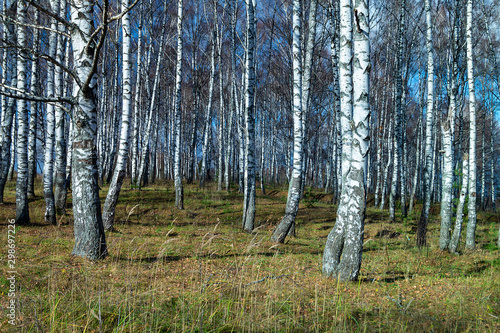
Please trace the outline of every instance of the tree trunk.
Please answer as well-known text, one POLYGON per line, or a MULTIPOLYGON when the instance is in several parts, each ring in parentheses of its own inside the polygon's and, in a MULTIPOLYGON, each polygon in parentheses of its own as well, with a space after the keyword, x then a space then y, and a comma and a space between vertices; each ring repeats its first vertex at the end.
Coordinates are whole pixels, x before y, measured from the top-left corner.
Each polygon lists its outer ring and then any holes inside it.
MULTIPOLYGON (((130 123, 132 104, 132 86, 131 82, 132 76, 132 69, 130 45, 131 43, 131 35, 130 16, 127 11, 122 18, 122 32, 123 36, 122 51, 122 57, 123 61, 122 70, 122 85, 123 89, 122 98, 122 117, 119 146, 118 155, 116 164, 109 189, 104 206, 103 213, 103 224, 105 229, 109 230, 113 229, 114 223, 116 206, 126 172, 127 163, 129 151, 130 137, 130 123)), ((122 11, 125 11, 130 5, 130 0, 122 0, 122 11)))
POLYGON ((301 15, 302 9, 300 0, 293 0, 293 22, 292 43, 293 71, 293 135, 294 139, 293 152, 293 168, 291 180, 289 184, 287 203, 284 216, 274 231, 271 238, 275 242, 283 243, 286 237, 294 225, 296 216, 299 206, 301 194, 302 172, 303 146, 303 125, 302 118, 304 105, 302 95, 302 63, 301 38, 302 34, 301 29, 301 15))
MULTIPOLYGON (((56 158, 55 163, 55 186, 54 195, 56 210, 57 214, 65 214, 67 192, 66 187, 66 144, 64 132, 65 132, 65 112, 60 106, 56 106, 55 111, 55 154, 56 158)), ((62 69, 58 66, 55 67, 55 76, 54 85, 57 90, 56 94, 60 96, 64 96, 64 77, 62 69)), ((59 62, 63 64, 65 60, 63 55, 65 54, 63 36, 59 34, 57 46, 56 56, 59 62)), ((60 7, 60 16, 64 17, 66 10, 66 1, 63 1, 60 7)), ((60 25, 60 31, 64 28, 60 25)))
POLYGON ((460 238, 462 228, 463 218, 463 211, 465 203, 467 192, 468 187, 469 171, 469 164, 468 166, 469 161, 468 154, 464 154, 463 158, 462 175, 463 173, 462 185, 460 193, 459 202, 457 208, 457 212, 455 225, 451 239, 449 245, 449 249, 451 253, 456 253, 458 246, 460 238))
MULTIPOLYGON (((71 34, 76 74, 84 85, 81 87, 75 86, 76 105, 74 110, 73 165, 73 206, 75 245, 72 252, 73 255, 85 257, 94 260, 107 256, 107 250, 100 206, 98 181, 96 148, 97 82, 91 78, 96 74, 95 66, 91 66, 96 61, 93 57, 96 45, 92 44, 88 50, 88 41, 93 29, 93 0, 76 0, 72 2, 71 20, 79 29, 72 29, 71 34)), ((106 33, 106 26, 101 33, 106 33)))
POLYGON ((252 232, 254 228, 255 210, 256 180, 255 173, 255 103, 254 97, 255 91, 255 60, 254 62, 256 43, 256 24, 255 9, 256 5, 255 0, 247 0, 247 41, 245 87, 245 159, 244 186, 244 193, 243 216, 242 224, 245 231, 252 232))
MULTIPOLYGON (((17 165, 16 202, 16 223, 20 225, 28 225, 30 222, 27 193, 28 161, 28 108, 26 100, 21 99, 17 101, 18 112, 17 151, 17 165)), ((18 77, 17 84, 18 91, 25 91, 27 78, 27 55, 25 50, 20 49, 17 59, 17 73, 18 77)), ((22 23, 26 22, 28 8, 26 2, 22 0, 17 2, 17 20, 22 23)), ((21 45, 27 45, 26 27, 22 26, 18 26, 18 43, 21 45)))
POLYGON ((182 82, 182 65, 183 51, 182 36, 183 14, 183 0, 178 0, 178 14, 177 31, 178 35, 177 54, 176 84, 175 89, 174 122, 175 137, 174 140, 174 167, 175 199, 175 206, 180 210, 184 209, 183 202, 183 188, 181 170, 181 114, 182 82))
POLYGON ((431 9, 431 0, 425 0, 426 24, 427 33, 426 34, 427 62, 427 99, 426 122, 425 156, 424 179, 424 201, 420 219, 417 226, 417 246, 420 248, 426 245, 426 237, 430 206, 431 196, 431 178, 433 157, 433 136, 434 114, 433 108, 434 106, 434 75, 432 30, 431 9))
MULTIPOLYGON (((28 198, 35 198, 34 184, 36 177, 36 161, 37 121, 39 109, 39 103, 35 101, 30 101, 30 116, 29 131, 28 154, 28 176, 27 183, 28 181, 27 192, 28 198)), ((36 58, 32 60, 30 91, 32 95, 38 95, 39 91, 38 86, 39 82, 38 65, 38 61, 36 58)), ((33 41, 35 52, 39 52, 40 44, 39 46, 40 33, 38 30, 34 32, 33 41)), ((35 15, 34 22, 39 23, 39 11, 35 9, 35 15)))
MULTIPOLYGON (((351 6, 346 0, 341 0, 341 24, 345 29, 341 34, 343 38, 350 36, 349 31, 354 30, 353 39, 353 46, 354 54, 353 63, 357 65, 352 68, 353 89, 352 98, 353 104, 352 123, 352 140, 349 145, 351 151, 343 154, 343 158, 350 156, 350 163, 344 163, 348 168, 345 177, 346 181, 342 187, 341 199, 337 214, 337 220, 334 227, 328 236, 325 247, 323 258, 323 274, 333 277, 341 281, 356 280, 360 272, 363 243, 364 223, 366 204, 366 186, 367 160, 369 148, 369 121, 370 115, 369 92, 370 58, 369 25, 369 17, 368 4, 363 0, 354 0, 355 29, 347 29, 353 25, 350 18, 351 12, 351 6)), ((343 117, 350 116, 344 113, 343 117)))
POLYGON ((474 76, 473 51, 472 36, 472 7, 473 5, 472 0, 467 0, 467 17, 466 32, 467 66, 467 74, 469 91, 469 119, 470 123, 469 150, 469 186, 468 219, 466 237, 466 249, 475 249, 475 237, 477 217, 476 212, 476 102, 474 76))

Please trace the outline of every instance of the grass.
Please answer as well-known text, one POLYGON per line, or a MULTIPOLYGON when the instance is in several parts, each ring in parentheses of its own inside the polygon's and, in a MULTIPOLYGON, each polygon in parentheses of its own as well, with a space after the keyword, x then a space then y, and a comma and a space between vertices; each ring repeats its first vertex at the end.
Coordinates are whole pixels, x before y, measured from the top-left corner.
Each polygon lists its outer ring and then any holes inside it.
MULTIPOLYGON (((390 224, 387 212, 368 207, 362 269, 359 282, 341 283, 321 275, 322 252, 326 237, 334 223, 336 208, 330 204, 331 196, 308 188, 308 199, 301 205, 297 219, 297 236, 281 246, 269 242, 270 233, 283 214, 286 188, 267 188, 267 196, 257 195, 256 233, 248 234, 241 231, 242 196, 235 192, 216 192, 214 183, 201 190, 195 185, 185 186, 185 211, 173 209, 174 195, 172 183, 162 183, 138 191, 123 187, 117 210, 117 232, 106 233, 110 256, 98 263, 70 256, 73 245, 72 211, 68 209, 67 216, 59 217, 60 227, 50 226, 43 223, 44 205, 40 187, 36 192, 39 196, 30 202, 32 226, 20 228, 16 236, 17 304, 17 327, 9 326, 6 315, 1 318, 0 331, 25 332, 305 332, 500 332, 500 255, 495 243, 498 233, 499 213, 479 213, 476 250, 456 256, 438 251, 439 216, 431 216, 428 235, 429 247, 419 251, 415 246, 416 215, 390 224)), ((7 220, 15 216, 14 183, 8 183, 5 194, 7 204, 0 206, 0 220, 5 231, 7 220)), ((8 282, 4 276, 0 278, 2 306, 7 304, 8 282)), ((7 245, 6 230, 0 241, 7 245)), ((103 188, 101 197, 104 202, 107 188, 103 188)))

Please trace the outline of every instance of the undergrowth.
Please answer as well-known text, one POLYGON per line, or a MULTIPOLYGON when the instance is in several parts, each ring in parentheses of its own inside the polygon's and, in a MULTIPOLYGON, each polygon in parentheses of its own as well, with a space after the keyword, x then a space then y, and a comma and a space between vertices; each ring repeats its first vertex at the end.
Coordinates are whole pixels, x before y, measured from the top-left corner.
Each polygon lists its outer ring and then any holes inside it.
MULTIPOLYGON (((255 233, 248 234, 241 231, 242 196, 235 191, 218 193, 210 183, 203 191, 193 184, 185 187, 185 211, 173 209, 174 195, 172 183, 163 183, 140 190, 123 188, 117 209, 117 230, 106 234, 110 256, 103 260, 94 262, 70 256, 73 244, 72 212, 58 218, 59 226, 50 226, 43 223, 44 201, 40 195, 29 203, 32 226, 17 229, 17 327, 9 326, 6 315, 1 318, 1 331, 26 332, 325 332, 498 332, 500 328, 500 255, 495 243, 498 233, 499 214, 481 212, 478 217, 477 250, 456 255, 438 251, 439 216, 431 216, 427 248, 419 251, 415 246, 416 215, 389 224, 388 213, 369 206, 367 212, 362 270, 359 282, 343 283, 321 276, 321 260, 325 240, 335 221, 336 207, 331 204, 332 196, 310 188, 297 216, 297 236, 280 245, 269 242, 270 234, 284 212, 285 189, 269 187, 266 196, 258 195, 255 233)), ((9 183, 5 191, 6 204, 0 206, 0 217, 5 231, 8 219, 15 215, 14 183, 9 183)), ((8 281, 1 276, 1 306, 7 306, 8 281)), ((7 236, 4 230, 0 242, 7 245, 7 236)), ((103 202, 107 191, 105 187, 100 194, 103 202)), ((1 260, 6 267, 5 254, 1 260)))

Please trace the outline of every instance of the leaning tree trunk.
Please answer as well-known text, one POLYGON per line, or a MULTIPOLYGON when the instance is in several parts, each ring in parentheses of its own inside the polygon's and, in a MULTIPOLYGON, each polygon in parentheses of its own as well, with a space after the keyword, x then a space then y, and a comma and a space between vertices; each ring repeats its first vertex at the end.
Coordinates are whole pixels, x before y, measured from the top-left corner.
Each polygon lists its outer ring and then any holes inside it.
MULTIPOLYGON (((363 0, 354 0, 354 8, 356 28, 353 35, 353 47, 354 53, 352 73, 353 82, 353 110, 351 123, 352 127, 352 141, 349 145, 351 151, 343 154, 343 158, 350 156, 349 163, 343 163, 348 167, 345 177, 345 182, 342 187, 341 199, 337 214, 337 220, 334 227, 328 236, 325 247, 323 258, 323 273, 328 276, 332 276, 340 281, 357 280, 360 270, 363 244, 364 224, 366 205, 366 179, 369 144, 369 122, 370 114, 369 91, 370 55, 369 28, 369 18, 368 3, 363 0)), ((346 29, 341 32, 342 37, 348 37, 352 27, 350 2, 341 0, 341 25, 346 29)))
POLYGON ((181 111, 182 89, 182 65, 183 51, 182 36, 183 14, 183 0, 178 0, 178 11, 177 34, 178 32, 177 57, 176 82, 175 89, 174 120, 174 173, 175 195, 175 206, 180 210, 184 209, 183 202, 183 188, 181 170, 181 125, 181 111))
POLYGON ((283 243, 290 230, 292 229, 297 213, 299 205, 301 193, 303 148, 303 133, 302 110, 303 106, 302 99, 302 62, 301 57, 302 53, 301 48, 301 15, 302 9, 300 0, 294 0, 293 5, 293 22, 292 43, 293 71, 293 135, 294 139, 293 154, 293 168, 291 180, 289 184, 287 203, 284 216, 274 231, 271 238, 275 242, 283 243))
POLYGON ((427 60, 427 99, 426 122, 425 153, 424 180, 424 201, 421 213, 420 219, 417 226, 417 245, 419 248, 426 245, 426 237, 430 206, 431 196, 431 179, 433 155, 433 135, 434 113, 433 109, 434 105, 434 75, 432 31, 431 8, 431 0, 425 0, 425 5, 427 28, 426 38, 427 60))
POLYGON ((466 236, 466 249, 475 249, 475 237, 477 217, 476 212, 476 102, 474 76, 473 54, 472 33, 472 0, 468 0, 467 5, 466 43, 467 55, 467 73, 469 92, 469 117, 470 125, 469 148, 469 190, 468 213, 468 220, 466 236))
POLYGON ((245 85, 245 160, 244 183, 244 192, 243 215, 242 225, 244 230, 248 232, 252 232, 254 228, 255 210, 256 180, 255 173, 255 103, 254 99, 256 74, 255 73, 255 63, 254 59, 255 55, 256 42, 255 37, 256 37, 255 0, 247 0, 247 43, 245 85))
MULTIPOLYGON (((27 192, 28 188, 27 186, 28 168, 28 109, 26 100, 22 99, 17 101, 18 112, 17 151, 17 171, 18 169, 16 188, 16 223, 20 225, 26 225, 30 223, 27 192)), ((27 78, 27 53, 24 49, 20 49, 17 59, 17 89, 20 91, 25 91, 27 78)), ((28 8, 26 2, 23 0, 17 2, 17 20, 22 23, 26 22, 28 8)), ((18 26, 18 41, 19 45, 27 45, 26 27, 22 26, 18 26)))
MULTIPOLYGON (((28 198, 35 198, 34 184, 36 176, 36 141, 38 110, 40 103, 31 100, 30 105, 29 141, 28 146, 28 185, 27 189, 28 193, 28 198)), ((31 94, 35 96, 39 94, 38 83, 39 85, 38 62, 36 58, 32 60, 30 90, 31 94)), ((40 33, 38 30, 34 33, 33 40, 33 44, 35 52, 39 52, 40 47, 39 43, 40 33)), ((34 22, 39 23, 39 11, 35 9, 35 15, 34 22)))
MULTIPOLYGON (((95 80, 97 59, 93 57, 98 55, 98 48, 102 43, 103 35, 98 44, 88 43, 94 29, 93 16, 93 0, 74 0, 71 4, 71 19, 77 28, 71 30, 73 53, 76 74, 83 85, 75 87, 76 100, 73 117, 74 126, 73 147, 73 170, 72 174, 74 227, 75 243, 72 254, 94 260, 107 256, 107 250, 100 206, 99 194, 96 146, 97 128, 97 81, 95 80)), ((106 33, 107 26, 105 25, 102 34, 106 33)), ((107 14, 106 7, 103 14, 107 14)))
MULTIPOLYGON (((103 213, 103 223, 106 230, 113 230, 116 206, 126 172, 130 141, 130 126, 132 103, 132 86, 131 84, 132 72, 131 51, 130 47, 131 41, 131 35, 130 16, 128 11, 122 18, 122 31, 123 35, 122 50, 122 57, 123 61, 122 70, 122 85, 123 89, 122 98, 122 117, 120 139, 117 159, 111 182, 104 206, 103 213)), ((130 0, 124 0, 122 3, 122 11, 126 11, 130 4, 130 0)))
POLYGON ((213 104, 214 86, 216 70, 216 43, 217 35, 215 27, 214 27, 211 56, 211 70, 210 74, 209 87, 208 102, 207 107, 205 111, 205 124, 202 148, 202 159, 201 163, 200 184, 199 183, 200 188, 203 188, 207 179, 207 175, 209 172, 208 158, 209 150, 209 140, 211 136, 211 115, 213 104))
POLYGON ((456 253, 458 246, 460 238, 462 228, 463 220, 463 213, 467 192, 468 188, 469 172, 469 162, 468 153, 464 154, 462 162, 463 162, 462 173, 463 174, 462 185, 459 200, 457 207, 457 212, 455 225, 451 239, 449 243, 449 249, 451 253, 456 253))

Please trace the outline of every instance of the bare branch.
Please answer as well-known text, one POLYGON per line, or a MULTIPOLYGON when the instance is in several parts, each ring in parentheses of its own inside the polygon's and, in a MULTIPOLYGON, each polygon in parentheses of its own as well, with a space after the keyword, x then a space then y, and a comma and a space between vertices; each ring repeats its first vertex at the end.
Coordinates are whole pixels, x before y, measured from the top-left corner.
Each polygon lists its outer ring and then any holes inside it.
POLYGON ((77 28, 75 25, 56 14, 55 13, 39 4, 39 1, 31 0, 27 0, 28 3, 36 8, 43 13, 54 19, 60 23, 71 29, 76 28, 77 28))
MULTIPOLYGON (((84 92, 88 90, 91 82, 95 73, 97 72, 99 53, 104 43, 107 31, 108 25, 106 18, 108 14, 108 6, 109 2, 108 0, 104 0, 102 18, 103 16, 102 33, 98 42, 94 50, 93 62, 90 73, 85 82, 81 88, 84 92)), ((89 44, 93 41, 89 40, 89 44)), ((87 44, 87 49, 89 46, 87 44)))
POLYGON ((45 60, 59 67, 65 72, 69 74, 72 78, 74 78, 78 85, 81 86, 82 84, 78 77, 71 69, 67 67, 63 64, 48 55, 40 53, 34 50, 21 45, 19 45, 10 41, 0 38, 0 41, 10 47, 23 50, 24 51, 29 53, 35 57, 45 60))
POLYGON ((73 97, 54 97, 54 98, 38 96, 26 93, 15 87, 10 86, 0 83, 1 88, 10 90, 16 93, 12 93, 5 90, 0 90, 0 95, 6 96, 10 98, 27 100, 29 101, 44 102, 56 105, 66 110, 66 108, 59 103, 68 103, 72 105, 76 103, 73 97))
POLYGON ((132 10, 139 1, 140 0, 135 0, 134 3, 127 8, 121 13, 112 17, 108 20, 108 23, 110 23, 116 20, 118 20, 122 18, 125 14, 132 10))
POLYGON ((48 32, 58 33, 66 37, 70 37, 70 35, 64 31, 60 31, 47 27, 25 23, 20 22, 13 19, 5 15, 0 13, 0 17, 1 17, 5 20, 10 20, 8 21, 19 26, 22 26, 36 29, 50 31, 48 32))

